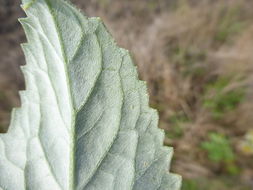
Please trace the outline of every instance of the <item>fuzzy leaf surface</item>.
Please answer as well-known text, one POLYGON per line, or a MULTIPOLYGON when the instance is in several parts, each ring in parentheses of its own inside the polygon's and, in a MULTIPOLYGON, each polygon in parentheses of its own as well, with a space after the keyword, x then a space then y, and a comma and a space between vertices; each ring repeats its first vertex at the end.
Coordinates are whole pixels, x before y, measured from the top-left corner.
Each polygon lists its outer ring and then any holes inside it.
POLYGON ((22 45, 25 55, 27 64, 22 68, 26 82, 26 90, 20 93, 22 106, 13 110, 11 123, 8 133, 0 135, 0 190, 179 190, 181 178, 168 172, 170 158, 172 154, 172 149, 163 146, 164 132, 158 128, 158 117, 157 112, 149 107, 146 86, 144 82, 138 80, 137 72, 128 51, 118 47, 99 18, 88 18, 78 11, 69 1, 59 0, 23 0, 22 6, 28 17, 19 19, 26 33, 28 42, 22 45))

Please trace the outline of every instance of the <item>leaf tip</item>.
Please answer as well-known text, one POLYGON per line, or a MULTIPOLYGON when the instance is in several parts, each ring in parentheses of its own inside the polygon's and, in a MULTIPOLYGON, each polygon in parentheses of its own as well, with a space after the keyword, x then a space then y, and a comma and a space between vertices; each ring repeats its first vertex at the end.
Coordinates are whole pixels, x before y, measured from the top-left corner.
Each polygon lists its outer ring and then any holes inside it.
POLYGON ((36 0, 32 0, 28 2, 25 2, 25 3, 21 5, 21 8, 25 11, 32 6, 32 5, 35 1, 36 0))

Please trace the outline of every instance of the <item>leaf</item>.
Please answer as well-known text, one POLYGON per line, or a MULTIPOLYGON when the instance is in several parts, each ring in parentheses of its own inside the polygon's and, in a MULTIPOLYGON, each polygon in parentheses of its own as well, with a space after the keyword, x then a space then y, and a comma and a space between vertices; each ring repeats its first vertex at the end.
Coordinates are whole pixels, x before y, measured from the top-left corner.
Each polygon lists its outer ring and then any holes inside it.
POLYGON ((27 65, 22 68, 26 82, 26 91, 20 92, 22 107, 13 110, 11 123, 8 133, 0 135, 0 189, 7 190, 135 190, 178 190, 180 185, 180 177, 167 172, 172 150, 163 146, 164 132, 157 128, 158 120, 157 112, 148 106, 148 97, 145 83, 138 80, 137 72, 127 51, 117 46, 99 18, 88 18, 82 14, 68 2, 63 0, 23 0, 23 7, 28 17, 20 19, 29 42, 22 45, 25 54, 27 65))

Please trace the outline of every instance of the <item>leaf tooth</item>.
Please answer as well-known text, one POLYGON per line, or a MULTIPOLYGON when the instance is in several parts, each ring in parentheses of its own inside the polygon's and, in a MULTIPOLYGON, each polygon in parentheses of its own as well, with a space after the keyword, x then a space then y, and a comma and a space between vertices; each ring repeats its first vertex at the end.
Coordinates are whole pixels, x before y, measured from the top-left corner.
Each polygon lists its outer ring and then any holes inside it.
POLYGON ((24 18, 19 18, 18 20, 21 24, 21 25, 30 23, 30 25, 32 21, 30 17, 22 17, 24 18))
MULTIPOLYGON (((21 47, 24 53, 26 60, 26 65, 27 65, 31 62, 28 60, 31 53, 30 50, 30 44, 28 43, 23 43, 22 42, 21 47)), ((20 66, 21 71, 22 69, 23 68, 26 66, 20 66)))
POLYGON ((25 11, 31 7, 35 1, 36 0, 32 0, 26 1, 28 0, 24 1, 26 0, 22 0, 23 4, 21 6, 24 11, 25 11))
POLYGON ((35 33, 36 33, 32 27, 32 23, 33 24, 31 19, 28 17, 24 18, 20 18, 19 21, 21 24, 23 28, 26 35, 27 40, 29 44, 31 44, 35 41, 36 37, 35 33))
POLYGON ((177 190, 181 189, 181 185, 182 177, 178 175, 169 173, 167 173, 164 175, 159 188, 157 189, 160 190, 177 190))
MULTIPOLYGON (((138 83, 139 88, 139 92, 142 98, 142 107, 143 105, 142 109, 145 111, 151 110, 151 108, 149 106, 149 97, 147 91, 148 91, 147 89, 147 85, 146 81, 143 81, 139 80, 138 83)), ((157 111, 153 109, 154 113, 155 112, 157 111)))
POLYGON ((158 188, 159 187, 162 180, 162 177, 165 171, 167 171, 163 169, 166 167, 167 163, 167 153, 166 151, 162 151, 153 161, 146 169, 142 175, 137 178, 136 181, 136 182, 133 188, 135 190, 154 190, 158 188), (155 172, 155 176, 154 174, 155 172))
POLYGON ((167 166, 166 167, 167 171, 165 171, 165 173, 169 173, 170 166, 170 162, 171 163, 174 152, 174 149, 171 147, 162 146, 161 149, 162 152, 166 152, 166 156, 167 160, 166 162, 167 166))

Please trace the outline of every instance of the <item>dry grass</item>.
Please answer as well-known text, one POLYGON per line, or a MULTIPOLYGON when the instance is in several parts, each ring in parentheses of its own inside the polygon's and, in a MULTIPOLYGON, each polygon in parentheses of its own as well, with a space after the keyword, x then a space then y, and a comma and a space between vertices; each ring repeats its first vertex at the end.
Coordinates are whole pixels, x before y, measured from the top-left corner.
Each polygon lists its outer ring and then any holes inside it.
MULTIPOLYGON (((159 110, 161 119, 160 127, 166 130, 165 144, 175 147, 175 160, 173 164, 173 170, 186 178, 215 177, 222 180, 221 176, 225 176, 233 181, 233 175, 237 176, 237 182, 244 190, 248 184, 253 186, 253 166, 251 154, 245 154, 239 145, 244 141, 244 137, 253 126, 253 105, 252 101, 253 93, 253 13, 251 9, 253 2, 249 0, 208 0, 204 1, 188 0, 173 1, 157 0, 144 1, 132 0, 127 1, 119 0, 90 0, 86 1, 74 0, 72 1, 86 11, 88 15, 102 17, 120 45, 131 50, 139 71, 141 78, 147 81, 151 98, 151 105, 159 110), (216 163, 208 159, 208 153, 201 148, 201 143, 208 140, 208 135, 211 131, 228 136, 233 150, 237 156, 232 165, 236 167, 241 171, 228 173, 228 164, 223 162, 216 163), (221 103, 227 103, 229 107, 228 112, 219 106, 214 110, 206 105, 218 98, 225 96, 221 103), (243 99, 240 95, 228 96, 235 92, 239 92, 243 89, 243 99), (217 90, 221 90, 218 97, 217 90), (229 97, 232 102, 228 101, 229 97)), ((11 34, 1 34, 1 44, 6 44, 7 48, 1 48, 0 83, 0 116, 1 124, 6 125, 7 117, 11 106, 18 105, 17 96, 17 89, 23 88, 22 76, 17 68, 21 56, 20 49, 16 48, 23 35, 18 29, 11 34)))

